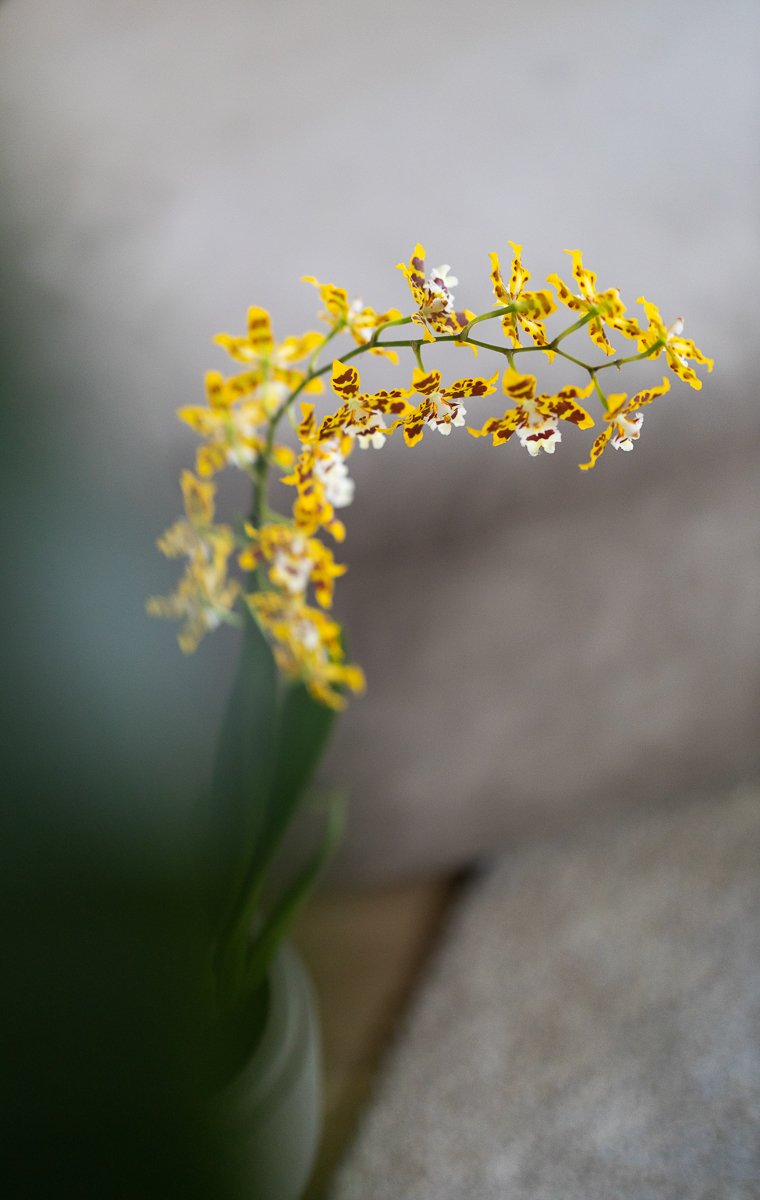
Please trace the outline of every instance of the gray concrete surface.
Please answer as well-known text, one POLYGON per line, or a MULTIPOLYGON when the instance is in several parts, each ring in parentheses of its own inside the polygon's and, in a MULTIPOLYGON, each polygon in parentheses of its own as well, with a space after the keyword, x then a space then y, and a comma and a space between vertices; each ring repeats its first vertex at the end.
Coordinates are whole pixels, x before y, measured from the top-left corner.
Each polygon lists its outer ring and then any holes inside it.
POLYGON ((392 1052, 362 1128, 335 1182, 331 1200, 637 1200, 754 1200, 760 1188, 760 936, 757 915, 760 898, 760 792, 747 790, 593 824, 573 840, 557 839, 506 856, 471 886, 455 914, 392 1052))

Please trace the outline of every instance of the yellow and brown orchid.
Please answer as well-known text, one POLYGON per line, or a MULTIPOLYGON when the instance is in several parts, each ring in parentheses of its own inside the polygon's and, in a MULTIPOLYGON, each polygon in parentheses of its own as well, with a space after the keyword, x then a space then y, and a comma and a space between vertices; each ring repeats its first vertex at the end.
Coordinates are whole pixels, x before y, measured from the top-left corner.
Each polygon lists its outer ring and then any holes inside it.
MULTIPOLYGON (((316 434, 319 443, 338 438, 356 438, 362 448, 372 446, 379 450, 396 426, 412 409, 407 400, 413 389, 401 389, 383 390, 372 394, 362 392, 360 376, 353 366, 334 360, 331 383, 333 391, 344 402, 336 412, 324 418, 316 434), (386 425, 385 417, 391 418, 391 426, 386 425)), ((303 423, 298 432, 303 442, 309 439, 300 432, 304 429, 303 423)))
POLYGON ((583 389, 567 385, 555 395, 535 395, 536 377, 529 375, 522 375, 509 368, 505 373, 503 381, 504 392, 517 402, 514 408, 507 410, 502 418, 492 418, 479 430, 468 427, 470 433, 477 437, 493 434, 493 446, 505 444, 516 431, 520 441, 534 458, 541 449, 550 454, 554 453, 556 444, 561 441, 560 420, 567 421, 581 429, 592 427, 594 420, 576 401, 589 395, 593 388, 593 382, 583 389))
POLYGON ((413 374, 412 386, 414 391, 423 397, 419 404, 397 423, 403 424, 405 441, 408 446, 414 446, 421 440, 426 426, 436 429, 444 435, 449 435, 453 426, 465 426, 466 410, 463 403, 464 399, 484 396, 495 392, 494 380, 498 377, 498 371, 488 380, 481 378, 463 378, 446 387, 441 387, 441 372, 436 370, 429 372, 416 368, 413 374))
MULTIPOLYGON (((503 332, 511 339, 515 347, 520 345, 518 322, 537 346, 547 346, 544 319, 556 311, 557 305, 550 291, 526 292, 525 287, 531 275, 521 264, 521 245, 509 242, 514 252, 509 288, 505 286, 501 273, 498 255, 492 252, 489 256, 491 260, 491 278, 497 306, 519 304, 519 311, 505 314, 502 321, 503 332)), ((553 352, 548 350, 549 362, 554 358, 553 352)))
POLYGON ((257 530, 247 521, 244 528, 249 541, 239 556, 239 564, 244 570, 251 571, 269 563, 269 578, 274 585, 290 595, 304 597, 310 583, 314 586, 317 602, 324 608, 332 607, 334 580, 345 573, 346 566, 335 562, 331 551, 318 539, 305 536, 301 530, 288 523, 268 523, 257 530))
POLYGON ((611 288, 604 292, 596 292, 596 274, 582 266, 582 251, 574 250, 564 252, 572 255, 573 262, 572 273, 578 283, 580 294, 572 293, 556 273, 547 277, 547 281, 556 288, 559 300, 568 308, 590 318, 588 322, 588 332, 593 342, 608 356, 616 352, 608 340, 604 327, 605 324, 630 339, 637 339, 642 332, 635 319, 622 317, 627 310, 620 298, 619 289, 611 288))
POLYGON ((694 370, 688 364, 687 360, 691 359, 708 366, 708 371, 712 370, 713 360, 706 357, 695 345, 693 341, 682 337, 684 322, 680 316, 666 328, 656 305, 647 302, 642 295, 637 302, 642 304, 649 320, 649 328, 639 336, 638 349, 642 353, 653 347, 652 352, 646 356, 656 360, 664 348, 669 366, 677 376, 697 390, 701 389, 702 385, 694 370))
POLYGON ((215 485, 203 483, 185 469, 181 481, 187 519, 178 521, 158 539, 157 546, 169 558, 187 556, 189 560, 185 572, 174 593, 167 596, 154 596, 147 601, 146 610, 150 615, 184 619, 185 623, 178 636, 179 645, 185 655, 194 652, 205 633, 223 623, 238 623, 233 608, 240 590, 240 582, 227 576, 228 560, 234 546, 234 535, 230 526, 213 523, 215 485))
POLYGON ((435 341, 434 334, 445 335, 455 335, 461 332, 475 315, 467 310, 455 310, 451 288, 457 286, 458 280, 451 275, 448 264, 432 270, 425 279, 425 251, 418 242, 408 265, 402 262, 397 265, 407 279, 418 310, 411 315, 411 322, 422 328, 425 341, 435 341))
POLYGON ((607 426, 596 439, 592 447, 590 461, 579 465, 582 470, 592 469, 608 443, 612 444, 615 448, 628 452, 632 450, 634 442, 639 438, 644 415, 638 410, 670 390, 670 383, 664 376, 662 386, 644 390, 628 401, 627 394, 610 395, 608 399, 609 409, 603 416, 607 426))
POLYGON ((347 705, 342 689, 348 688, 357 694, 365 689, 364 673, 358 665, 345 663, 340 634, 340 625, 320 611, 307 605, 297 597, 271 591, 251 594, 245 598, 253 615, 270 636, 274 657, 283 676, 291 682, 302 681, 313 698, 330 708, 341 710, 347 705))
MULTIPOLYGON (((388 322, 399 320, 402 316, 401 312, 393 308, 379 315, 370 306, 363 306, 361 299, 357 298, 349 302, 346 290, 331 284, 320 284, 314 276, 303 276, 300 281, 310 283, 318 289, 325 308, 318 316, 330 326, 332 331, 338 332, 342 328, 347 328, 358 345, 365 346, 376 329, 388 322)), ((369 346, 369 352, 375 355, 389 358, 394 364, 399 360, 395 351, 369 346)))

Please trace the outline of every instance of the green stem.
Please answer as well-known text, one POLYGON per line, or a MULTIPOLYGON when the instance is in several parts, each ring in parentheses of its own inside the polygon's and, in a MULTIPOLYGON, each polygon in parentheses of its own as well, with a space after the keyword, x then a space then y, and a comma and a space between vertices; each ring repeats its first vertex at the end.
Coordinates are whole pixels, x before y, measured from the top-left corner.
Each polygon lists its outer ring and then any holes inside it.
POLYGON ((609 407, 607 399, 600 386, 597 377, 596 369, 590 369, 590 373, 598 396, 606 412, 609 411, 609 407))
POLYGON ((425 368, 421 355, 421 350, 422 340, 416 340, 411 342, 411 346, 413 350, 417 364, 420 370, 424 372, 425 368))
POLYGON ((602 364, 596 369, 599 370, 614 366, 620 367, 625 364, 641 360, 650 357, 657 351, 665 346, 665 341, 660 339, 644 351, 631 356, 616 359, 608 361, 602 364))
POLYGON ((554 350, 562 340, 577 330, 584 327, 592 318, 598 314, 595 309, 591 309, 590 311, 560 334, 546 347, 554 350))
POLYGON ((464 328, 459 336, 460 340, 465 341, 469 339, 469 330, 476 324, 483 321, 488 320, 518 311, 517 305, 510 305, 497 307, 493 310, 472 318, 464 328))
POLYGON ((323 339, 321 343, 317 346, 308 362, 307 373, 307 379, 314 376, 314 370, 320 354, 327 344, 340 332, 345 328, 346 324, 345 320, 336 323, 333 328, 323 339))
POLYGON ((386 329, 393 326, 399 326, 404 324, 411 323, 411 316, 409 316, 387 321, 383 323, 376 328, 365 347, 367 349, 373 349, 377 344, 377 340, 381 332, 386 329))

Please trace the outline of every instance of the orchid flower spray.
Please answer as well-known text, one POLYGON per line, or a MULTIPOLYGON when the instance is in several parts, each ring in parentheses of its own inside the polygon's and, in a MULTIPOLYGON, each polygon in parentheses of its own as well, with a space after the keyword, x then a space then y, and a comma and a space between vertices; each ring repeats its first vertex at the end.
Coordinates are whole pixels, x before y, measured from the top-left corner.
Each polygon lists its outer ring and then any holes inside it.
POLYGON ((545 288, 531 291, 520 244, 510 243, 513 254, 508 279, 495 252, 489 254, 493 307, 479 314, 456 306, 453 291, 459 285, 448 264, 426 271, 424 249, 418 243, 408 263, 399 263, 410 289, 410 310, 376 312, 338 286, 303 277, 319 291, 325 328, 276 341, 266 309, 251 307, 245 333, 214 338, 237 366, 230 376, 211 370, 206 377, 206 403, 181 407, 177 415, 201 437, 194 470, 181 474, 185 515, 157 541, 164 555, 187 559, 176 592, 148 600, 148 613, 183 621, 178 640, 183 653, 191 654, 206 634, 224 623, 245 627, 241 663, 221 739, 214 788, 221 807, 237 814, 240 836, 217 900, 215 970, 220 1013, 229 1015, 260 980, 279 938, 324 859, 336 830, 253 936, 250 922, 259 905, 264 876, 325 744, 333 717, 366 685, 361 667, 347 659, 341 627, 330 615, 336 583, 347 569, 334 557, 347 532, 342 518, 356 491, 347 465, 354 449, 379 451, 394 434, 413 449, 427 435, 490 437, 497 448, 514 437, 531 456, 557 451, 564 421, 588 431, 596 422, 585 406, 592 396, 601 408, 601 426, 580 469, 592 469, 608 445, 629 453, 641 436, 643 408, 669 391, 669 378, 633 396, 604 393, 604 370, 665 355, 670 372, 692 389, 702 388, 693 364, 714 365, 684 334, 682 317, 666 324, 655 305, 641 298, 646 326, 628 313, 617 288, 598 290, 595 274, 583 265, 581 251, 570 249, 572 285, 551 273, 545 288), (447 378, 424 363, 422 355, 438 342, 496 352, 505 360, 503 372, 447 378), (227 525, 215 522, 215 475, 229 465, 249 475, 252 487, 250 510, 227 525), (368 392, 354 363, 365 353, 380 357, 398 374, 387 389, 368 392), (520 368, 529 354, 541 354, 577 378, 559 377, 557 391, 539 392, 536 377, 520 368), (273 472, 294 491, 290 513, 269 507, 269 482, 273 472), (585 329, 600 362, 589 362, 566 351, 566 338, 585 329), (277 441, 277 428, 286 416, 298 434, 298 451, 277 441), (481 322, 498 319, 502 337, 486 342, 475 336, 481 322), (308 396, 326 390, 334 402, 320 421, 308 396), (613 334, 636 343, 636 353, 620 356, 609 339, 613 334), (552 335, 546 324, 565 308, 573 322, 552 335), (500 374, 506 410, 492 412, 500 374), (341 333, 353 339, 349 349, 337 348, 341 333), (413 326, 417 337, 400 338, 404 326, 413 326), (398 363, 403 351, 412 357, 408 367, 398 363))

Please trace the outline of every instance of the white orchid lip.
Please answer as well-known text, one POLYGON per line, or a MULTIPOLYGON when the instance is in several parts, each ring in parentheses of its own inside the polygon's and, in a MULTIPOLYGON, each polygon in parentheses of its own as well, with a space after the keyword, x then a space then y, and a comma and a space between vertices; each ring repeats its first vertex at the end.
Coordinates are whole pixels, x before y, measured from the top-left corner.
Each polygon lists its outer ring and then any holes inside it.
POLYGON ((558 419, 554 417, 544 418, 540 423, 529 423, 523 426, 518 426, 516 431, 521 445, 527 449, 530 455, 534 457, 538 455, 541 449, 550 454, 555 452, 556 444, 562 440, 561 433, 558 427, 558 419))
POLYGON ((299 595, 305 592, 314 564, 313 559, 305 552, 305 544, 304 539, 294 539, 290 550, 279 550, 274 556, 272 569, 277 581, 282 583, 287 590, 293 595, 299 595))
POLYGON ((430 283, 442 286, 448 290, 458 286, 459 281, 457 277, 449 274, 450 270, 449 264, 445 264, 440 267, 431 270, 428 277, 430 283))
POLYGON ((439 282, 430 280, 425 287, 426 303, 421 306, 423 317, 453 311, 453 297, 446 287, 439 282))
POLYGON ((615 418, 614 423, 616 427, 611 442, 614 448, 628 452, 632 450, 634 442, 639 438, 644 416, 640 411, 630 416, 620 416, 615 418))
POLYGON ((430 399, 434 405, 434 412, 426 419, 426 424, 432 428, 436 428, 444 435, 450 434, 452 426, 464 426, 467 411, 461 401, 447 401, 442 398, 440 392, 431 393, 430 399))
POLYGON ((335 508, 347 507, 354 499, 355 483, 349 476, 344 457, 341 453, 337 439, 331 439, 324 444, 322 454, 315 462, 314 473, 325 489, 325 500, 335 508), (324 448, 328 448, 325 454, 324 448))

